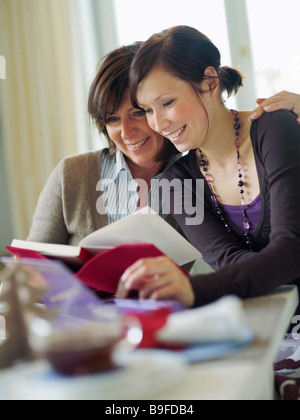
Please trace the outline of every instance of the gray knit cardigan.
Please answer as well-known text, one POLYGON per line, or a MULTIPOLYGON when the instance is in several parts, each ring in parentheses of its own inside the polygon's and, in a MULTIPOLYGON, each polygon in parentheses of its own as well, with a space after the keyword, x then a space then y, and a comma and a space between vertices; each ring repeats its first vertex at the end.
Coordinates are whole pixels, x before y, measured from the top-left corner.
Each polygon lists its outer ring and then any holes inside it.
MULTIPOLYGON (((100 180, 102 155, 103 150, 96 151, 67 157, 58 164, 49 177, 43 190, 40 195, 34 215, 30 233, 27 240, 38 242, 75 245, 76 247, 84 237, 108 224, 107 215, 98 213, 96 205, 101 199, 101 192, 96 190, 96 186, 100 180)), ((167 220, 175 229, 180 230, 177 225, 172 216, 168 216, 167 220)))

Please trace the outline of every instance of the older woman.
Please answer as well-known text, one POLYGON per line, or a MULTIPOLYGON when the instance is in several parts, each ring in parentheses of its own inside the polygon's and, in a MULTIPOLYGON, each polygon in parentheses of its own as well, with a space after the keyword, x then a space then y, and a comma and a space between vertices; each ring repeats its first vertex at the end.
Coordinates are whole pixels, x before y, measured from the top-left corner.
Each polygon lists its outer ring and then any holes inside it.
MULTIPOLYGON (((133 107, 130 100, 128 75, 131 62, 140 44, 136 43, 116 50, 106 56, 100 66, 90 89, 88 104, 89 113, 99 129, 107 138, 109 147, 105 149, 68 157, 59 163, 50 176, 39 198, 28 240, 41 242, 76 245, 88 234, 135 211, 139 207, 150 204, 159 211, 158 194, 153 193, 148 195, 152 178, 159 177, 161 172, 169 167, 179 156, 176 148, 162 136, 151 130, 147 122, 144 112, 133 107), (111 194, 112 187, 117 194, 111 194)), ((173 220, 171 216, 166 219, 172 224, 173 220)))

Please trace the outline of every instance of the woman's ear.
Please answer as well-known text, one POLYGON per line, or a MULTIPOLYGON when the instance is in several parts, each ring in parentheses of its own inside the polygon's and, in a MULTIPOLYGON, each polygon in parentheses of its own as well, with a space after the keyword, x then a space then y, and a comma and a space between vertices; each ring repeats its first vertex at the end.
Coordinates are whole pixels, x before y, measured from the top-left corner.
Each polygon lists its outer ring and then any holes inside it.
POLYGON ((205 91, 211 92, 210 93, 210 95, 213 96, 220 83, 219 77, 217 72, 215 68, 213 67, 207 67, 204 72, 204 79, 202 83, 201 88, 205 91))

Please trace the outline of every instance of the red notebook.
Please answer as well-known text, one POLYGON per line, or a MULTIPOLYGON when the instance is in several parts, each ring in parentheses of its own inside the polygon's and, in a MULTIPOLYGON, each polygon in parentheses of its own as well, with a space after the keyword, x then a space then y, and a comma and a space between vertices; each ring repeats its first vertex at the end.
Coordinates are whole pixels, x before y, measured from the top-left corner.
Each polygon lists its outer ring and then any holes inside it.
MULTIPOLYGON (((151 258, 165 255, 159 249, 151 244, 137 244, 133 245, 121 245, 91 257, 75 274, 76 277, 80 279, 82 283, 91 288, 113 295, 116 293, 119 281, 124 271, 141 258, 151 258)), ((6 249, 13 255, 19 258, 24 258, 50 260, 47 257, 36 251, 7 246, 6 249)))

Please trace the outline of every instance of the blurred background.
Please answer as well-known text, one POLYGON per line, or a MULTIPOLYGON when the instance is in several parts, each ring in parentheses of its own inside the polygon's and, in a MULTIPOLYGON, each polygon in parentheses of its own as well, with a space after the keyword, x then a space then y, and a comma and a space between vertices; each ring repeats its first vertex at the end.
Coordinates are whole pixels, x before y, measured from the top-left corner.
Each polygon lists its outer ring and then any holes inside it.
POLYGON ((88 91, 99 61, 106 53, 119 46, 138 40, 145 40, 153 33, 174 25, 183 24, 195 27, 211 38, 221 51, 223 64, 238 67, 246 77, 244 90, 227 106, 236 106, 241 110, 254 110, 256 97, 267 97, 284 89, 300 93, 300 64, 299 31, 300 1, 296 0, 165 0, 141 0, 0 0, 0 238, 0 255, 5 254, 4 246, 10 244, 13 238, 26 239, 38 197, 52 169, 65 156, 105 147, 105 140, 100 137, 88 119, 87 108, 88 91))

